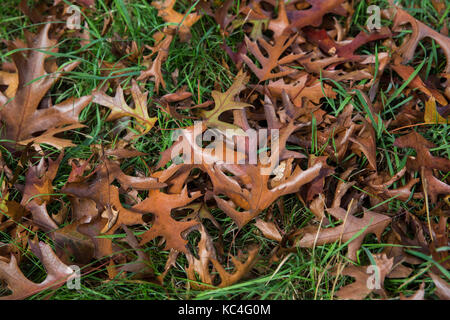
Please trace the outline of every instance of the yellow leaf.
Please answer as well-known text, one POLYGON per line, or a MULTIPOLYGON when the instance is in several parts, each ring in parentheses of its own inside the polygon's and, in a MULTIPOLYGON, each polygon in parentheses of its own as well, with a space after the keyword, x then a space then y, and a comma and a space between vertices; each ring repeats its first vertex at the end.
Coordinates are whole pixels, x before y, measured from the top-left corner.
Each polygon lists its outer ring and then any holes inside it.
POLYGON ((435 99, 434 98, 430 98, 425 104, 424 122, 428 124, 446 124, 450 122, 450 117, 446 119, 444 118, 437 112, 435 99))

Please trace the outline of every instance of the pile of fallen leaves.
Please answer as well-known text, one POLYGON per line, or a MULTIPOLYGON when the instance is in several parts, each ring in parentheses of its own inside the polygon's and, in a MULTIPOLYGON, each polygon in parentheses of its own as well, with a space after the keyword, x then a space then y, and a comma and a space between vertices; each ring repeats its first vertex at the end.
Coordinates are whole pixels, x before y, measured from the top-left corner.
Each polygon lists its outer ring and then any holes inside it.
MULTIPOLYGON (((164 29, 154 33, 154 47, 139 48, 135 42, 121 41, 113 47, 123 67, 144 61, 145 68, 129 87, 121 88, 120 77, 114 77, 88 96, 72 97, 54 106, 48 92, 66 73, 76 69, 80 62, 58 64, 52 57, 65 37, 78 37, 89 44, 89 32, 73 32, 63 24, 49 23, 70 16, 66 2, 58 1, 50 5, 40 2, 33 8, 22 0, 20 8, 39 29, 7 44, 10 62, 3 64, 0 73, 0 106, 2 158, 0 231, 9 236, 0 242, 0 285, 11 293, 0 299, 23 299, 44 290, 60 287, 75 273, 70 264, 82 267, 83 275, 102 268, 104 280, 130 276, 163 285, 167 274, 183 254, 186 262, 184 287, 200 290, 229 286, 256 276, 255 265, 258 261, 275 265, 299 249, 337 243, 346 253, 346 260, 329 262, 329 272, 337 277, 348 276, 355 279, 351 284, 336 289, 335 296, 342 299, 397 298, 383 288, 385 278, 411 278, 414 267, 431 258, 435 263, 419 276, 433 280, 437 297, 449 300, 449 231, 447 219, 450 211, 450 160, 431 154, 435 145, 423 137, 428 125, 449 122, 450 40, 446 30, 436 31, 393 4, 381 12, 383 18, 392 21, 392 26, 349 34, 349 23, 355 11, 351 1, 337 0, 280 1, 242 0, 237 10, 235 1, 200 1, 191 11, 179 12, 174 9, 176 0, 160 0, 151 3, 165 23, 164 29), (190 42, 190 28, 206 14, 216 21, 225 40, 237 27, 245 31, 245 39, 233 49, 224 42, 223 48, 234 65, 226 64, 234 83, 224 92, 218 89, 196 106, 191 93, 184 90, 158 95, 167 86, 164 80, 178 75, 165 74, 164 67, 173 41, 190 42), (267 152, 269 159, 279 156, 281 161, 233 164, 220 162, 221 155, 208 153, 209 158, 193 165, 182 151, 190 150, 193 157, 209 152, 196 141, 206 129, 213 129, 227 141, 245 138, 245 130, 279 130, 279 145, 267 152), (201 121, 201 133, 188 126, 146 175, 132 168, 121 169, 124 159, 146 155, 134 149, 133 140, 154 130, 158 119, 150 116, 152 108, 159 108, 175 119, 201 121), (108 121, 131 119, 131 124, 115 145, 92 145, 89 159, 66 158, 63 150, 75 146, 66 133, 85 127, 77 117, 88 104, 96 104, 102 112, 109 112, 108 121), (258 242, 227 250, 221 237, 224 227, 216 214, 226 214, 237 228, 236 239, 247 225, 255 224, 262 236, 272 240, 272 251, 262 250, 258 242), (441 73, 433 75, 434 81, 424 81, 412 65, 422 39, 434 40, 439 52, 441 73), (371 265, 377 267, 380 286, 368 287, 368 265, 359 265, 362 242, 370 233, 387 246, 373 256, 371 265), (283 198, 289 194, 315 215, 306 225, 285 229, 283 222, 290 212, 284 209, 283 198), (24 276, 19 266, 30 258, 30 251, 40 260, 48 274, 43 282, 35 283, 24 276), (405 95, 413 97, 384 120, 380 115, 395 91, 393 84, 400 85, 405 95), (388 154, 379 151, 381 134, 391 135, 398 154, 406 154, 405 161, 387 164, 388 154), (362 110, 345 101, 333 111, 328 107, 339 91, 351 93, 366 107, 362 110), (158 270, 152 261, 152 251, 142 250, 151 244, 157 250, 169 252, 165 270, 158 270), (56 187, 53 182, 62 164, 72 167, 64 186, 56 187), (376 44, 389 50, 359 55, 359 48, 376 44), (150 101, 142 84, 155 82, 155 93, 150 101), (389 206, 391 199, 408 203, 410 210, 389 206), (60 211, 49 214, 47 207, 60 202, 60 211), (399 44, 395 37, 403 30, 411 30, 399 44), (197 241, 188 241, 190 233, 199 233, 197 241), (173 154, 179 154, 184 161, 172 161, 173 154), (43 143, 60 151, 50 153, 43 143), (12 201, 9 194, 21 194, 12 201), (17 179, 23 172, 26 180, 17 179), (236 129, 230 137, 228 129, 236 129)), ((253 146, 247 142, 242 150, 226 150, 236 157, 248 158, 253 146)), ((79 0, 85 14, 92 14, 93 1, 79 0)), ((400 299, 424 299, 423 282, 415 295, 400 299)), ((446 10, 440 3, 436 1, 436 10, 446 10)))

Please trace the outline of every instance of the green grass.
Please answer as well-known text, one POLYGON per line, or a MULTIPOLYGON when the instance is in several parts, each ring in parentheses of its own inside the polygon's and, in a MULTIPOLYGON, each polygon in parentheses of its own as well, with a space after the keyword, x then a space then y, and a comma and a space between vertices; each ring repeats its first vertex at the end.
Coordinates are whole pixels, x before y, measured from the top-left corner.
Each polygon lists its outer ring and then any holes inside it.
MULTIPOLYGON (((108 299, 333 299, 333 294, 340 286, 349 282, 349 277, 335 278, 330 271, 330 265, 347 262, 345 247, 336 243, 309 249, 299 249, 278 262, 270 263, 266 260, 260 260, 248 278, 230 287, 205 291, 187 290, 184 268, 188 263, 182 254, 178 259, 176 265, 168 274, 163 286, 141 281, 119 278, 106 281, 104 267, 88 274, 83 274, 81 291, 69 290, 64 286, 56 290, 41 292, 31 299, 108 299)), ((154 44, 153 33, 164 28, 164 23, 148 0, 113 0, 107 7, 102 0, 98 0, 96 14, 85 16, 93 42, 86 48, 80 48, 77 37, 64 39, 59 45, 58 63, 79 59, 83 62, 74 71, 64 75, 63 79, 50 92, 55 104, 71 96, 80 96, 89 94, 107 79, 101 75, 99 66, 102 61, 118 62, 118 58, 111 53, 111 41, 115 32, 125 39, 136 41, 139 46, 154 44), (102 26, 109 11, 113 17, 112 27, 101 37, 102 26)), ((228 88, 235 70, 232 63, 222 48, 223 38, 212 18, 204 16, 192 29, 192 40, 188 43, 172 42, 169 56, 163 67, 167 89, 160 88, 160 95, 173 92, 185 86, 192 94, 195 103, 201 103, 211 98, 210 92, 217 86, 223 89, 228 88), (170 76, 177 69, 179 73, 178 84, 174 84, 170 76), (231 73, 222 64, 222 60, 230 66, 231 73)), ((90 145, 114 145, 119 139, 114 122, 106 122, 109 110, 93 103, 82 111, 80 119, 87 127, 66 134, 77 146, 65 150, 65 156, 54 182, 55 190, 59 190, 67 180, 71 168, 66 161, 70 158, 88 159, 91 154, 90 145)), ((135 148, 150 155, 126 160, 122 164, 122 169, 130 168, 149 175, 149 168, 157 163, 160 153, 172 144, 171 135, 173 129, 189 125, 191 121, 177 121, 161 111, 151 99, 154 94, 154 82, 148 81, 145 88, 149 91, 149 114, 158 118, 157 124, 150 132, 134 141, 135 148)), ((24 37, 24 31, 35 31, 36 27, 18 9, 18 0, 5 0, 0 8, 0 38, 7 40, 24 37)), ((382 125, 375 127, 377 135, 377 161, 385 163, 391 175, 398 172, 412 151, 400 150, 392 145, 397 134, 389 133, 382 125)), ((324 99, 322 108, 337 117, 347 103, 352 103, 360 112, 366 112, 369 108, 358 93, 353 94, 340 84, 334 83, 337 99, 324 99)), ((286 214, 283 218, 284 230, 289 231, 306 225, 314 216, 294 196, 284 197, 284 207, 286 214)), ((431 46, 422 45, 411 63, 419 72, 425 71, 426 75, 439 73, 446 64, 435 61, 445 61, 433 42, 431 46)), ((429 0, 400 1, 408 12, 420 20, 439 29, 449 20, 439 16, 429 0)), ((402 287, 406 280, 387 279, 384 287, 394 295, 413 293, 422 281, 426 281, 426 298, 434 298, 432 281, 422 274, 402 287)), ((236 238, 236 249, 253 242, 261 244, 261 254, 266 257, 276 244, 261 236, 257 228, 251 224, 241 230, 236 238)), ((428 126, 425 137, 439 146, 432 150, 436 156, 450 157, 449 129, 447 125, 428 126)), ((386 119, 394 118, 400 107, 409 99, 403 92, 400 86, 389 92, 379 92, 386 106, 379 117, 386 119)), ((382 251, 386 245, 378 243, 374 237, 368 236, 358 253, 359 263, 363 264, 369 262, 365 249, 374 254, 382 251)), ((22 269, 32 281, 42 281, 46 274, 38 259, 29 254, 30 261, 22 269)), ((224 228, 224 243, 228 247, 238 231, 236 225, 221 212, 215 212, 215 216, 224 228)), ((158 242, 155 241, 146 247, 158 272, 163 272, 168 253, 159 249, 158 242)), ((352 21, 351 34, 355 36, 367 19, 366 9, 369 4, 363 1, 355 4, 356 11, 352 21)), ((405 202, 390 198, 389 206, 393 213, 403 209, 418 208, 420 203, 412 199, 405 202)), ((140 61, 123 70, 127 74, 120 85, 127 87, 143 68, 140 61)), ((233 48, 245 37, 243 31, 238 28, 225 42, 233 48)), ((360 52, 370 54, 387 50, 378 42, 366 45, 360 52)), ((419 274, 432 265, 434 261, 427 261, 417 267, 411 276, 419 274)), ((4 44, 0 44, 1 51, 0 62, 8 61, 4 44)), ((18 162, 10 154, 3 153, 12 168, 18 162)), ((62 204, 54 204, 48 207, 49 212, 56 213, 62 204)), ((58 151, 48 146, 43 146, 44 151, 57 155, 58 151)), ((25 170, 21 169, 17 183, 24 183, 25 170)), ((20 200, 20 192, 10 193, 10 199, 20 200)), ((386 8, 387 1, 369 1, 386 8)), ((359 161, 360 168, 365 166, 366 159, 362 156, 359 161)), ((0 232, 0 240, 6 242, 7 234, 0 232)), ((63 203, 68 204, 67 196, 59 196, 63 203)), ((179 5, 184 9, 190 8, 186 3, 179 5)), ((315 154, 320 155, 321 151, 316 145, 315 154)), ((112 89, 107 91, 108 95, 113 95, 112 89)), ((103 261, 90 264, 102 265, 103 261)), ((383 24, 392 23, 383 19, 383 24)))

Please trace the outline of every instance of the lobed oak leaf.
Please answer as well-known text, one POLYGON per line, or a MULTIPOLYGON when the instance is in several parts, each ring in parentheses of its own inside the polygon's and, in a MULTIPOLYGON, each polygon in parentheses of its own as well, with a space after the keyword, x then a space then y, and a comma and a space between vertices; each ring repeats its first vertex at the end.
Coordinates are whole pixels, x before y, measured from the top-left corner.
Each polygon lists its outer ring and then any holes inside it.
POLYGON ((444 172, 450 171, 450 160, 440 157, 433 157, 429 149, 430 148, 434 147, 434 144, 425 139, 424 137, 415 131, 411 131, 410 133, 395 139, 394 145, 401 148, 412 148, 416 150, 416 157, 409 157, 407 161, 407 169, 420 172, 422 184, 427 193, 430 197, 432 202, 436 203, 437 199, 440 194, 448 195, 450 192, 450 186, 436 178, 433 173, 433 169, 440 170, 444 172))
POLYGON ((450 38, 435 31, 423 23, 414 18, 405 11, 399 8, 395 8, 395 15, 392 29, 396 31, 400 30, 400 27, 406 24, 411 24, 412 32, 409 38, 405 40, 398 50, 398 53, 403 57, 403 63, 407 63, 413 58, 418 45, 421 40, 428 37, 433 39, 440 45, 446 56, 447 60, 445 71, 446 73, 450 73, 450 38))
MULTIPOLYGON (((447 105, 447 101, 443 95, 437 90, 432 88, 428 88, 423 82, 419 76, 420 75, 416 75, 408 84, 408 86, 414 89, 417 89, 421 91, 425 94, 431 99, 435 100, 442 105, 447 105)), ((404 65, 391 65, 391 68, 398 74, 406 81, 410 78, 414 71, 414 68, 410 66, 404 65)))
POLYGON ((125 100, 122 88, 120 86, 117 88, 115 97, 113 98, 100 91, 93 92, 93 102, 107 107, 111 109, 111 113, 107 120, 112 120, 128 116, 135 118, 138 124, 135 128, 142 134, 144 134, 151 130, 158 118, 153 118, 149 117, 147 103, 148 92, 142 93, 136 81, 134 79, 132 82, 131 92, 134 103, 134 108, 129 107, 125 100))
POLYGON ((279 1, 278 2, 278 11, 277 13, 278 15, 276 19, 270 19, 269 23, 268 24, 268 29, 274 32, 273 37, 276 38, 281 36, 289 25, 289 19, 288 19, 286 7, 285 0, 281 0, 279 1))
POLYGON ((52 135, 74 127, 71 126, 65 128, 61 126, 78 124, 78 113, 92 101, 92 96, 86 96, 76 99, 70 98, 55 106, 50 105, 46 108, 40 108, 40 103, 51 86, 61 77, 62 73, 72 71, 80 62, 70 63, 58 71, 56 64, 49 64, 48 59, 52 53, 57 51, 55 40, 49 39, 48 34, 51 24, 48 23, 41 27, 37 35, 27 34, 27 45, 18 40, 8 42, 9 51, 15 51, 11 55, 18 72, 18 86, 14 96, 10 102, 4 94, 0 93, 0 117, 6 126, 3 138, 9 140, 8 147, 17 148, 13 143, 22 143, 39 139, 39 143, 47 143, 60 149, 70 144, 67 140, 56 139, 52 135), (21 50, 26 48, 32 50, 21 50), (55 130, 55 126, 60 128, 55 130))
POLYGON ((248 248, 248 256, 244 262, 241 262, 239 258, 234 256, 230 255, 231 261, 234 266, 235 271, 232 273, 228 272, 217 259, 216 251, 211 238, 202 225, 199 229, 201 236, 198 246, 198 259, 190 252, 186 253, 188 264, 186 271, 191 286, 196 289, 203 290, 208 290, 215 287, 223 288, 232 285, 238 281, 250 271, 256 261, 259 248, 257 247, 248 248), (220 278, 218 280, 216 275, 210 272, 210 263, 220 278), (196 274, 198 276, 201 282, 198 282, 196 274))
POLYGON ((248 50, 259 62, 262 68, 258 68, 254 62, 246 55, 242 55, 242 59, 259 79, 261 81, 285 76, 291 74, 296 71, 294 69, 286 68, 288 70, 281 69, 282 65, 292 62, 304 55, 302 54, 294 54, 292 53, 282 58, 281 56, 291 45, 296 38, 285 35, 283 35, 275 39, 275 43, 272 45, 261 37, 255 42, 250 41, 246 36, 245 40, 248 50), (269 56, 266 58, 259 47, 257 43, 257 41, 269 56), (280 68, 280 71, 274 73, 271 71, 276 68, 280 68))
POLYGON ((416 155, 415 159, 409 160, 407 166, 413 170, 420 171, 420 166, 428 169, 435 169, 440 170, 446 172, 450 170, 450 160, 440 157, 435 157, 430 154, 429 148, 433 148, 434 144, 425 139, 424 137, 415 131, 411 131, 411 132, 395 139, 394 145, 401 148, 412 148, 416 150, 416 155))
POLYGON ((176 28, 180 36, 180 40, 184 42, 188 41, 191 36, 190 29, 202 16, 197 12, 189 13, 189 11, 184 14, 177 12, 174 8, 176 0, 161 0, 159 1, 154 1, 150 4, 158 10, 158 15, 166 22, 170 24, 170 28, 176 28))
POLYGON ((19 268, 15 257, 11 256, 9 263, 4 261, 0 260, 0 279, 4 281, 8 284, 8 288, 12 291, 12 295, 0 297, 0 300, 14 300, 23 299, 47 289, 56 289, 65 283, 74 272, 70 267, 62 263, 60 259, 55 254, 49 245, 43 242, 39 242, 38 244, 29 244, 33 252, 42 262, 47 272, 47 277, 42 283, 35 283, 27 279, 19 268))
POLYGON ((299 77, 293 82, 289 83, 285 83, 285 79, 280 79, 274 82, 270 82, 267 87, 272 95, 276 97, 281 97, 283 91, 285 91, 289 96, 292 102, 296 107, 300 107, 304 105, 303 100, 305 98, 317 105, 322 97, 336 98, 336 92, 327 84, 322 84, 318 79, 312 78, 306 74, 299 77))
POLYGON ((87 236, 79 232, 78 227, 84 223, 83 221, 74 221, 58 229, 51 232, 50 235, 53 239, 55 244, 55 251, 58 256, 64 263, 73 264, 75 263, 80 264, 87 264, 90 262, 94 255, 95 246, 91 239, 87 236))
POLYGON ((346 267, 340 272, 337 273, 355 278, 355 282, 340 288, 335 294, 339 298, 343 299, 362 300, 372 292, 378 293, 385 297, 387 295, 384 291, 384 281, 387 275, 391 272, 393 264, 393 258, 389 259, 385 254, 374 255, 375 265, 363 266, 353 266, 353 265, 346 267))
POLYGON ((136 80, 144 80, 153 77, 155 82, 155 89, 158 94, 159 90, 160 83, 165 90, 166 84, 163 77, 161 69, 163 63, 167 60, 169 52, 169 48, 171 44, 173 39, 173 35, 167 32, 166 31, 163 38, 157 41, 156 45, 152 49, 153 53, 150 56, 157 52, 156 58, 152 61, 150 66, 146 70, 142 71, 140 75, 136 80))
POLYGON ((340 208, 331 208, 326 210, 333 216, 343 222, 339 226, 328 228, 306 228, 303 230, 300 229, 297 233, 304 233, 301 238, 296 240, 295 245, 299 247, 306 247, 311 248, 316 246, 339 241, 345 243, 361 231, 365 230, 348 244, 348 251, 347 255, 349 259, 356 261, 356 252, 360 247, 366 235, 372 233, 376 235, 379 240, 381 239, 381 234, 390 223, 392 218, 372 211, 365 210, 363 217, 359 218, 355 217, 352 213, 340 208))
MULTIPOLYGON (((160 182, 156 179, 152 177, 137 177, 129 176, 123 173, 118 165, 109 160, 105 160, 103 164, 98 167, 96 172, 95 179, 90 181, 87 178, 83 181, 68 183, 63 187, 61 191, 73 197, 77 197, 94 201, 98 211, 105 212, 106 219, 107 223, 103 224, 99 232, 103 230, 106 233, 112 233, 119 228, 122 224, 126 225, 143 224, 142 214, 135 210, 123 208, 119 196, 119 188, 111 183, 117 179, 124 188, 132 187, 141 190, 145 190, 164 187, 166 184, 160 182)), ((96 224, 101 224, 98 220, 96 224)))
POLYGON ((316 44, 326 53, 330 55, 334 55, 335 54, 339 57, 348 58, 354 60, 362 60, 360 56, 355 55, 354 52, 360 47, 369 42, 377 40, 386 38, 391 36, 391 32, 387 27, 383 27, 382 29, 368 33, 361 31, 350 43, 344 44, 338 44, 333 40, 329 36, 325 29, 314 29, 310 27, 304 28, 304 31, 306 36, 309 41, 316 44))
POLYGON ((445 300, 450 300, 450 285, 448 282, 437 275, 431 272, 427 273, 429 274, 433 281, 436 287, 435 293, 440 299, 445 300))
POLYGON ((233 110, 241 109, 252 106, 251 104, 235 101, 236 97, 245 87, 245 85, 248 80, 248 76, 244 72, 239 72, 234 81, 232 85, 226 92, 222 93, 218 91, 214 90, 211 94, 214 100, 215 104, 213 110, 203 110, 199 113, 203 119, 205 119, 204 123, 209 127, 214 127, 220 130, 233 129, 239 129, 236 126, 219 120, 220 115, 226 111, 233 110))
POLYGON ((130 229, 123 225, 122 227, 126 234, 126 241, 135 252, 136 252, 137 258, 134 262, 129 262, 117 270, 122 271, 134 273, 133 278, 154 278, 155 274, 153 269, 153 265, 150 257, 139 245, 138 241, 133 233, 130 229))
POLYGON ((268 186, 270 175, 266 174, 260 174, 263 167, 259 166, 244 165, 245 176, 242 178, 247 179, 250 189, 244 188, 240 188, 232 178, 227 176, 216 167, 208 172, 209 176, 214 176, 217 181, 214 185, 215 193, 214 197, 220 209, 233 219, 240 229, 258 215, 263 210, 267 208, 277 199, 283 195, 293 193, 298 191, 302 185, 310 182, 318 176, 323 164, 320 161, 304 171, 297 166, 288 179, 270 190, 268 186), (219 197, 218 194, 223 194, 233 199, 235 203, 227 201, 219 197), (236 208, 236 203, 244 206, 245 211, 238 211, 236 208), (227 188, 232 185, 236 186, 232 189, 227 188), (235 199, 238 195, 242 200, 235 199), (237 187, 238 191, 234 191, 237 187))
POLYGON ((187 253, 187 239, 183 236, 199 224, 196 220, 184 221, 178 221, 172 218, 172 210, 181 207, 185 206, 201 196, 201 192, 194 192, 189 196, 186 186, 180 194, 168 194, 155 190, 149 191, 149 197, 133 207, 133 210, 143 213, 150 213, 154 216, 149 230, 143 234, 140 243, 142 245, 154 239, 159 236, 163 237, 165 241, 165 250, 174 249, 180 252, 187 253))

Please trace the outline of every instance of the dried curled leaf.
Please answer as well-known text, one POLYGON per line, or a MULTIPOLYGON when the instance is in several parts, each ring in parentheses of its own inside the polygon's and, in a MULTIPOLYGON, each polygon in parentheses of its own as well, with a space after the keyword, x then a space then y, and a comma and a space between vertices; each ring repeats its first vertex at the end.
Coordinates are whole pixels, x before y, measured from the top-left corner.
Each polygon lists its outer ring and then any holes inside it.
POLYGON ((208 290, 215 287, 223 288, 232 285, 238 281, 250 271, 256 261, 259 248, 255 247, 248 250, 248 256, 244 262, 241 262, 238 257, 230 256, 232 264, 234 265, 234 272, 227 271, 217 259, 216 251, 213 244, 212 240, 203 226, 199 230, 201 234, 201 238, 198 244, 198 260, 193 254, 189 252, 186 255, 189 264, 186 270, 187 275, 190 281, 191 280, 190 284, 193 288, 203 290, 208 290), (210 264, 212 264, 214 270, 217 272, 220 279, 215 279, 218 277, 211 272, 210 271, 210 264), (200 282, 197 281, 197 275, 198 275, 200 282))

